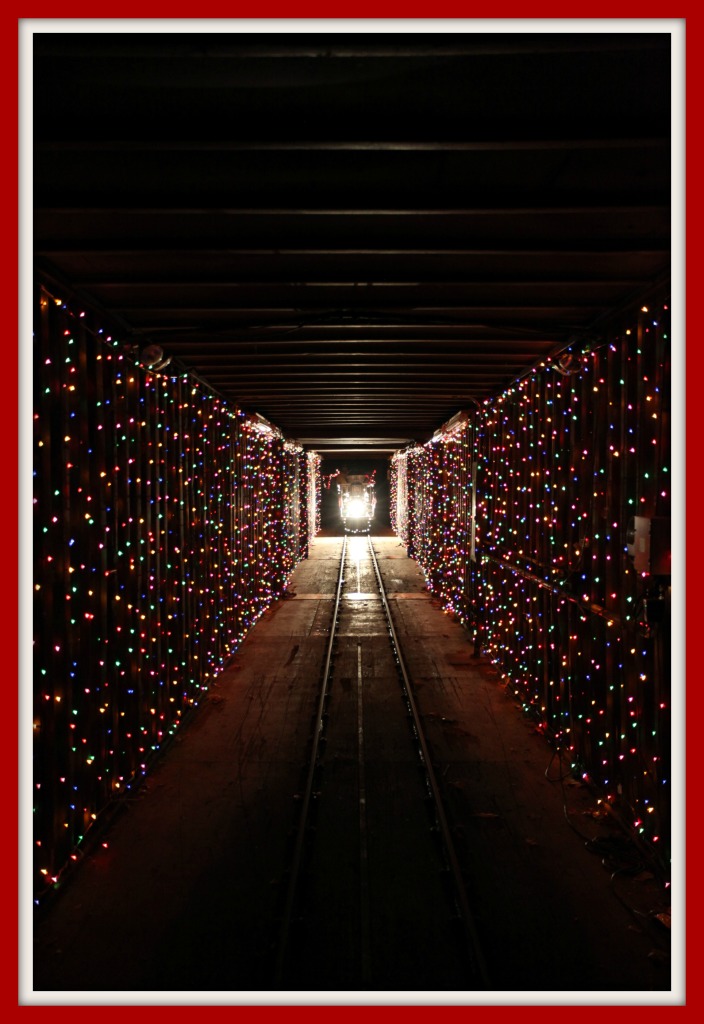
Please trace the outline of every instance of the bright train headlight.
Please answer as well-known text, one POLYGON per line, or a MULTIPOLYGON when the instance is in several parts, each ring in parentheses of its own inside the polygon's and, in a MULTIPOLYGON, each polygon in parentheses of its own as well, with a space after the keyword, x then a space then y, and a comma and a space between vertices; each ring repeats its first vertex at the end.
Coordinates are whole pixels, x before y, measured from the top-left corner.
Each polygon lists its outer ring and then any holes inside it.
POLYGON ((347 504, 347 516, 356 518, 364 516, 366 513, 366 507, 364 502, 359 499, 353 499, 347 504))

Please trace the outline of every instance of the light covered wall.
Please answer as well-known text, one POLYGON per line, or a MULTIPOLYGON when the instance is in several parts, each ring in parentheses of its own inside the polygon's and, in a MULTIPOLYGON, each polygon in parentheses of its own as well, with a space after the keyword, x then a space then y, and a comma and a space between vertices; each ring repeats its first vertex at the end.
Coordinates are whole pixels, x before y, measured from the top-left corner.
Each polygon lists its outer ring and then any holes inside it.
POLYGON ((392 526, 424 571, 430 589, 468 626, 477 649, 494 660, 503 678, 559 752, 562 769, 595 785, 607 804, 664 865, 670 858, 670 612, 671 578, 670 349, 668 305, 661 303, 642 309, 586 346, 574 345, 557 359, 539 365, 504 393, 452 421, 427 444, 399 452, 392 460, 392 526))
POLYGON ((145 777, 150 765, 205 693, 259 616, 284 591, 295 565, 304 558, 319 521, 319 457, 284 438, 259 418, 246 416, 187 373, 148 371, 122 341, 109 335, 95 316, 38 286, 36 293, 34 368, 34 826, 36 890, 38 900, 80 852, 93 823, 145 777))

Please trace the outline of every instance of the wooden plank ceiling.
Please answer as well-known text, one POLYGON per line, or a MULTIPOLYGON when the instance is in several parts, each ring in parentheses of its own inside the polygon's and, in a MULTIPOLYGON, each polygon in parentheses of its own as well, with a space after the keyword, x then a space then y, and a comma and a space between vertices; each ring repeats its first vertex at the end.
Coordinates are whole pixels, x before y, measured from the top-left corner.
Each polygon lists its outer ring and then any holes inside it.
POLYGON ((594 336, 611 312, 668 283, 670 270, 670 33, 538 32, 486 34, 242 33, 235 20, 226 32, 36 32, 33 37, 34 246, 37 272, 99 308, 132 346, 159 345, 178 369, 188 368, 242 408, 260 413, 307 447, 326 452, 388 452, 415 440, 424 441, 453 414, 501 391, 536 362, 579 338, 594 336))

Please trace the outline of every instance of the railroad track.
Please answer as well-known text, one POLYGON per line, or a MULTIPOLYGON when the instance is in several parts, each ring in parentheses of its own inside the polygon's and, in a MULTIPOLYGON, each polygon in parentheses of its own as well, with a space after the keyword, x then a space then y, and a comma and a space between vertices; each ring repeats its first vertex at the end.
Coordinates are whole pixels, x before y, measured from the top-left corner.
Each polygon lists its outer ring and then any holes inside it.
POLYGON ((438 782, 371 537, 343 537, 329 636, 300 791, 296 796, 296 814, 282 887, 282 903, 277 928, 274 989, 281 990, 433 990, 472 991, 489 989, 486 967, 438 782))

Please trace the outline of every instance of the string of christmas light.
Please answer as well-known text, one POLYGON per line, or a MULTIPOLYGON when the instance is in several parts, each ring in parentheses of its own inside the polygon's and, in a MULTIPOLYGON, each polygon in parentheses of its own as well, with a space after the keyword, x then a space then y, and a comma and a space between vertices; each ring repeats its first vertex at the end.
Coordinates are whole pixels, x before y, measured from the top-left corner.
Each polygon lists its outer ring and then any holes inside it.
POLYGON ((308 531, 311 538, 317 536, 321 527, 322 492, 321 487, 322 477, 321 472, 322 460, 318 452, 307 452, 307 475, 308 499, 307 503, 308 513, 308 531))
POLYGON ((36 885, 37 899, 79 855, 89 832, 104 810, 139 784, 189 711, 195 707, 259 616, 282 592, 318 527, 318 458, 232 406, 188 373, 150 372, 99 325, 96 317, 38 287, 36 295, 34 401, 34 761, 36 885))
POLYGON ((607 340, 583 349, 574 348, 539 365, 451 432, 440 433, 430 442, 395 455, 391 465, 392 520, 396 533, 422 567, 429 588, 474 634, 516 696, 568 759, 576 776, 590 781, 640 836, 662 851, 663 864, 669 861, 670 785, 670 658, 667 608, 669 547, 658 555, 653 532, 650 570, 637 567, 629 549, 629 531, 635 516, 669 531, 670 504, 669 429, 669 308, 643 306, 624 329, 614 328, 607 340))

